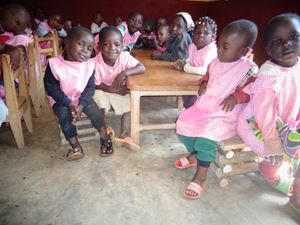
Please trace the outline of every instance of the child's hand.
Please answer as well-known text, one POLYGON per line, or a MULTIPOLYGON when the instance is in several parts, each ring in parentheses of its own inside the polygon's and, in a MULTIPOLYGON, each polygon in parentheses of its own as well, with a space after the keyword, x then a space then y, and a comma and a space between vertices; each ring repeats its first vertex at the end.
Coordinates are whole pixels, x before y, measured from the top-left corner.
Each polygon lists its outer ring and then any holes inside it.
POLYGON ((273 155, 265 157, 264 156, 264 160, 271 162, 272 165, 276 165, 280 166, 282 162, 283 158, 283 155, 273 155))
POLYGON ((223 105, 222 110, 226 111, 224 112, 229 112, 233 110, 233 109, 237 103, 237 99, 232 95, 228 96, 225 100, 224 99, 220 105, 223 105))
POLYGON ((199 86, 198 95, 200 96, 204 94, 206 90, 208 82, 209 81, 202 81, 200 85, 199 86))
POLYGON ((179 59, 173 64, 175 68, 179 70, 183 70, 184 66, 186 63, 186 61, 179 59))
POLYGON ((158 51, 153 51, 151 55, 151 58, 154 59, 161 59, 162 57, 162 53, 158 51))
POLYGON ((127 76, 126 71, 124 71, 120 73, 114 81, 112 85, 113 88, 116 89, 122 89, 125 83, 126 78, 127 76))
POLYGON ((129 90, 125 84, 122 88, 116 90, 116 93, 123 96, 129 93, 129 90))
POLYGON ((76 108, 76 113, 74 117, 73 116, 73 120, 72 123, 75 124, 81 117, 83 109, 83 106, 82 105, 78 105, 76 108))
POLYGON ((75 104, 74 106, 73 104, 69 106, 69 111, 71 115, 71 116, 73 120, 76 114, 76 109, 77 111, 75 104))

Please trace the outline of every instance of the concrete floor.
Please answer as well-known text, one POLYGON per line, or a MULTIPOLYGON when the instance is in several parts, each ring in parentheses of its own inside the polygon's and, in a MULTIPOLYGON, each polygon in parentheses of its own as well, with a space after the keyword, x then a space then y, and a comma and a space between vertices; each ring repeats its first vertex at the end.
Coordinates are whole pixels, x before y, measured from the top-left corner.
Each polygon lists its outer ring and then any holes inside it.
MULTIPOLYGON (((291 225, 300 223, 300 218, 287 204, 288 198, 275 190, 263 181, 261 177, 255 174, 234 177, 228 187, 220 189, 217 178, 211 170, 208 175, 208 185, 203 197, 197 200, 186 200, 181 193, 194 174, 194 170, 179 171, 173 167, 174 160, 185 153, 184 146, 178 142, 173 130, 165 131, 143 132, 141 136, 142 149, 138 152, 116 147, 113 157, 102 158, 98 154, 99 145, 97 141, 83 144, 86 154, 83 160, 72 162, 65 161, 63 157, 64 148, 59 147, 59 137, 55 119, 51 113, 45 113, 43 117, 34 119, 35 130, 33 136, 25 131, 26 147, 21 150, 16 149, 14 141, 9 129, 0 129, 0 225, 107 225, 190 225, 194 224, 229 225, 241 224, 246 225, 291 225)), ((166 98, 143 98, 142 119, 146 123, 154 116, 154 120, 166 119, 173 120, 177 114, 175 102, 166 104, 166 98)), ((108 116, 107 121, 117 130, 119 118, 108 116)))

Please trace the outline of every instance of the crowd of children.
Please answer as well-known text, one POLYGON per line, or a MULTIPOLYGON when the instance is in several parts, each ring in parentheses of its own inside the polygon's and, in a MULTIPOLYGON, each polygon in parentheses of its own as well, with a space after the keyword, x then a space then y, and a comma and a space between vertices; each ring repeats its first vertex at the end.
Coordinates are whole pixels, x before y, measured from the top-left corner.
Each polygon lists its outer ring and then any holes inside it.
MULTIPOLYGON (((34 11, 34 18, 31 25, 31 18, 28 12, 22 5, 10 4, 1 8, 0 24, 1 24, 0 53, 8 53, 11 57, 12 68, 18 68, 19 52, 16 47, 22 46, 26 50, 28 43, 33 41, 32 33, 43 37, 50 32, 57 32, 62 39, 64 48, 64 55, 49 59, 44 77, 44 83, 51 107, 58 119, 62 131, 71 147, 66 154, 66 160, 76 160, 84 157, 84 151, 78 140, 76 124, 84 112, 100 134, 100 156, 107 156, 113 154, 112 134, 107 131, 104 118, 105 114, 112 108, 116 115, 121 115, 121 130, 118 138, 113 138, 118 142, 125 142, 134 147, 130 134, 130 95, 125 81, 128 76, 145 73, 145 66, 130 54, 135 47, 153 49, 151 56, 153 60, 161 60, 173 62, 174 69, 200 75, 198 96, 190 96, 184 100, 185 110, 181 112, 176 122, 176 134, 190 154, 175 161, 175 168, 182 169, 196 167, 195 175, 182 194, 189 199, 199 198, 205 189, 206 175, 210 164, 215 161, 217 147, 220 142, 238 134, 251 149, 264 160, 260 164, 261 175, 274 186, 281 182, 277 174, 284 157, 299 162, 300 138, 300 76, 300 20, 298 15, 290 13, 282 14, 272 18, 266 26, 263 35, 265 48, 269 58, 260 68, 248 57, 257 38, 258 29, 252 21, 242 19, 231 22, 217 35, 217 25, 213 19, 206 16, 201 18, 194 23, 190 14, 186 12, 177 12, 169 26, 166 17, 160 17, 154 22, 137 12, 130 13, 124 22, 120 16, 114 18, 114 26, 108 26, 100 12, 95 12, 90 29, 76 25, 71 22, 65 22, 61 14, 55 13, 46 18, 43 8, 37 7, 34 11)), ((294 186, 291 202, 296 208, 300 208, 300 170, 294 167, 293 178, 294 186)), ((5 120, 8 111, 4 103, 0 98, 0 123, 5 120)), ((0 90, 4 87, 1 81, 0 90)))

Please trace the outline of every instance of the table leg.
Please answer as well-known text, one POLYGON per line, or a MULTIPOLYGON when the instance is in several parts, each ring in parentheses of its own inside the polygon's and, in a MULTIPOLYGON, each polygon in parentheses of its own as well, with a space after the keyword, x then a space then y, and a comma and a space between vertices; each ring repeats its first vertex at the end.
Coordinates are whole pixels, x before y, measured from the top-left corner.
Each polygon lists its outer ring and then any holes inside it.
POLYGON ((139 141, 140 123, 140 92, 138 91, 131 91, 131 137, 136 144, 139 145, 139 141))

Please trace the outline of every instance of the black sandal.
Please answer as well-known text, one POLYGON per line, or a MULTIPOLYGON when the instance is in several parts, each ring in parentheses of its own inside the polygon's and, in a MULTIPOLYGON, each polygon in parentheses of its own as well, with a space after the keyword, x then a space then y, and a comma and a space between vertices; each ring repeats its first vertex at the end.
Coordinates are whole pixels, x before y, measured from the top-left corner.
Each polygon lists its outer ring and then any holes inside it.
POLYGON ((100 156, 105 157, 110 155, 113 154, 113 147, 111 138, 110 137, 107 139, 103 139, 101 138, 100 140, 101 144, 100 142, 101 147, 100 148, 100 156))
POLYGON ((65 157, 66 155, 66 160, 68 161, 72 161, 76 160, 81 159, 84 157, 84 153, 82 148, 80 144, 76 145, 71 145, 72 149, 69 149, 66 154, 65 157))

